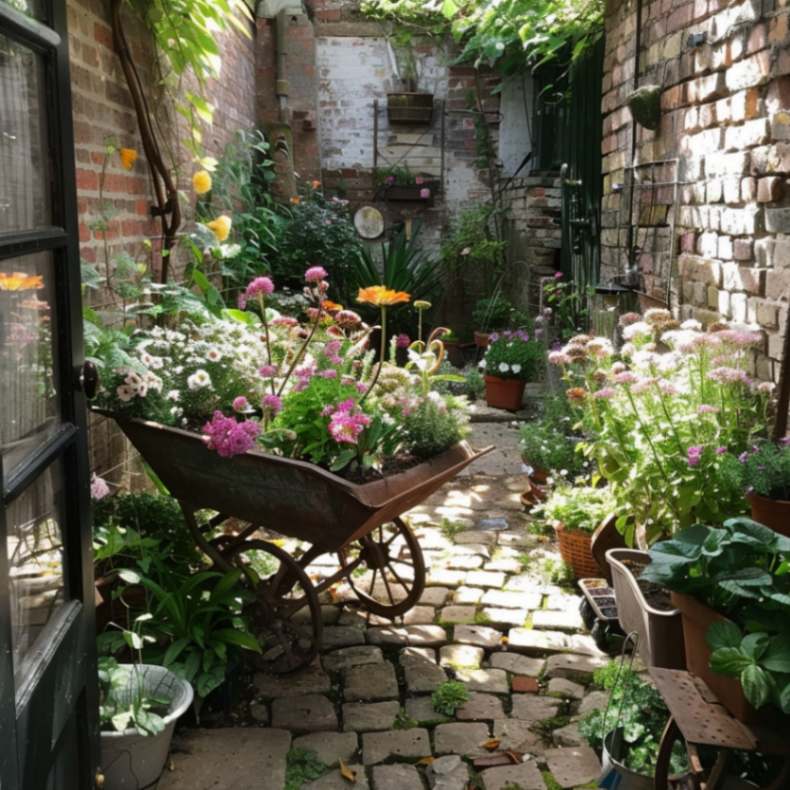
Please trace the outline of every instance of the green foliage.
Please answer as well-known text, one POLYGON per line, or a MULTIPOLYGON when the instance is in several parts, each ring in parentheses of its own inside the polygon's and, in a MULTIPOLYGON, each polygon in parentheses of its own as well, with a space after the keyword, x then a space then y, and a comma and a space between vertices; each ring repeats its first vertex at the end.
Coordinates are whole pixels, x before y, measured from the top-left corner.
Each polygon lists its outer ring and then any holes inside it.
POLYGON ((442 403, 438 403, 432 399, 427 399, 420 402, 418 406, 403 417, 404 448, 420 459, 429 458, 451 447, 463 438, 464 431, 455 414, 442 403))
POLYGON ((277 251, 270 261, 271 274, 278 288, 286 287, 300 292, 304 284, 304 272, 311 266, 319 264, 329 272, 334 291, 340 301, 347 300, 356 295, 354 276, 357 258, 361 253, 362 247, 349 212, 347 201, 334 197, 328 198, 318 189, 310 189, 297 203, 284 210, 286 214, 285 220, 277 226, 277 233, 274 245, 277 251))
POLYGON ((287 754, 285 790, 301 790, 306 784, 323 776, 329 769, 317 756, 315 752, 298 748, 291 748, 287 754))
POLYGON ((500 296, 479 299, 472 311, 472 320, 475 327, 480 330, 493 332, 503 330, 514 325, 513 320, 514 307, 508 300, 500 296))
POLYGON ((491 336, 489 345, 482 363, 486 374, 503 378, 515 378, 533 382, 544 370, 546 354, 544 345, 536 340, 530 339, 528 334, 520 329, 514 332, 506 331, 501 334, 495 334, 491 336))
POLYGON ((445 537, 451 540, 458 534, 466 529, 465 525, 459 522, 453 521, 447 518, 443 517, 439 526, 440 530, 445 537))
POLYGON ((553 524, 562 524, 568 529, 580 530, 592 533, 606 518, 616 511, 616 503, 609 489, 589 486, 572 486, 564 484, 554 488, 546 501, 533 509, 533 513, 541 516, 553 524))
POLYGON ((141 669, 135 665, 119 665, 115 659, 110 657, 100 657, 98 663, 99 699, 99 722, 102 730, 122 732, 128 729, 135 729, 139 735, 154 735, 164 730, 165 724, 163 717, 167 714, 170 702, 161 695, 153 695, 146 692, 141 678, 138 674, 141 669))
POLYGON ((459 396, 465 396, 471 401, 476 401, 483 397, 485 390, 485 382, 483 377, 476 366, 468 366, 461 371, 454 367, 446 358, 440 366, 438 373, 440 377, 436 382, 433 388, 438 392, 451 394, 459 396), (462 380, 443 380, 441 376, 458 376, 459 372, 462 380))
POLYGON ((211 124, 215 107, 207 100, 207 80, 219 77, 222 60, 219 33, 234 29, 249 38, 252 15, 244 0, 129 0, 130 5, 137 11, 153 34, 159 51, 164 57, 168 68, 163 76, 165 85, 177 94, 176 109, 190 124, 192 135, 185 143, 197 157, 201 152, 201 122, 211 124), (194 90, 180 90, 184 78, 191 79, 194 90))
POLYGON ((570 480, 582 474, 587 463, 581 453, 576 451, 578 440, 559 432, 555 420, 545 418, 524 424, 520 427, 520 446, 524 461, 536 469, 543 470, 570 480))
POLYGON ((496 222, 499 211, 489 204, 463 210, 452 222, 449 233, 445 236, 441 248, 441 258, 444 266, 450 270, 462 271, 468 267, 475 271, 483 271, 484 281, 489 292, 493 290, 493 283, 501 272, 504 262, 505 243, 497 238, 496 222))
POLYGON ((580 731, 594 749, 601 750, 605 737, 617 727, 622 727, 625 752, 621 759, 628 769, 647 776, 653 776, 661 734, 669 716, 669 712, 660 695, 652 684, 643 679, 631 669, 612 661, 605 667, 596 671, 594 678, 595 684, 611 693, 608 714, 605 709, 595 709, 585 716, 580 723, 580 731))
POLYGON ((461 707, 468 701, 470 697, 465 685, 459 681, 446 681, 437 687, 431 696, 433 708, 436 712, 450 717, 454 716, 457 709, 461 707))
POLYGON ((418 726, 418 722, 407 714, 406 710, 404 708, 400 708, 395 718, 393 725, 393 729, 402 730, 410 729, 418 726))
POLYGON ((729 619, 711 626, 707 638, 712 651, 710 667, 715 672, 739 677, 746 697, 757 709, 771 702, 790 714, 790 539, 747 518, 726 520, 722 528, 695 526, 682 531, 672 539, 658 543, 650 550, 651 562, 641 577, 675 591, 691 595, 729 619))
POLYGON ((580 288, 577 283, 561 279, 561 275, 557 274, 554 280, 547 283, 543 286, 546 307, 542 320, 549 322, 560 341, 565 342, 578 333, 586 331, 590 320, 589 309, 594 290, 590 288, 580 288))
POLYGON ((780 500, 790 500, 790 445, 785 444, 780 446, 768 442, 764 442, 750 452, 744 453, 743 460, 740 470, 741 476, 741 483, 747 492, 752 492, 768 498, 780 500))

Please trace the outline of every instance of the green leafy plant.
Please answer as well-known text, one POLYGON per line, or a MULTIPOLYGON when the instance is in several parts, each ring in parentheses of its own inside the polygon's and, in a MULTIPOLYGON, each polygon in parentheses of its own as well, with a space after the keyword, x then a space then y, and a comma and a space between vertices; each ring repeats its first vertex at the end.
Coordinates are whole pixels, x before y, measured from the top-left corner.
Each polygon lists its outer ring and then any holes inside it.
POLYGON ((500 296, 482 298, 477 302, 472 312, 472 320, 475 327, 481 330, 493 332, 505 329, 513 325, 512 318, 514 311, 513 305, 506 299, 500 296))
MULTIPOLYGON (((610 693, 608 709, 594 709, 580 721, 580 731, 594 749, 601 750, 605 737, 616 728, 621 728, 625 751, 621 759, 624 765, 631 770, 647 776, 653 776, 661 736, 669 716, 669 712, 660 695, 653 685, 631 669, 613 661, 594 673, 594 684, 610 693)), ((682 763, 675 759, 672 766, 678 771, 682 769, 682 763)))
POLYGON ((757 709, 771 702, 790 714, 790 556, 790 539, 747 518, 728 519, 721 528, 697 525, 682 531, 672 539, 658 543, 650 550, 651 562, 643 572, 641 577, 674 591, 689 594, 724 616, 727 620, 713 624, 706 636, 712 651, 710 666, 714 672, 739 677, 746 697, 757 709))
POLYGON ((571 480, 582 474, 588 463, 582 454, 576 450, 578 439, 558 432, 555 420, 544 418, 532 422, 524 423, 520 429, 520 446, 523 459, 534 468, 571 480))
MULTIPOLYGON (((504 256, 505 244, 498 236, 496 219, 501 212, 489 203, 484 205, 464 210, 452 222, 449 233, 444 238, 440 252, 443 265, 450 271, 462 273, 467 267, 482 273, 485 291, 491 294, 504 266, 504 256)), ((477 322, 479 328, 487 325, 482 322, 477 322)), ((502 326, 507 326, 507 321, 502 326)))
POLYGON ((503 378, 514 378, 526 381, 535 380, 542 371, 545 359, 545 347, 539 342, 531 338, 525 330, 507 331, 500 333, 493 333, 490 337, 490 342, 483 359, 481 365, 487 375, 503 378))
POLYGON ((438 713, 448 716, 454 716, 457 709, 463 706, 469 699, 469 693, 464 683, 457 681, 446 681, 437 687, 432 696, 432 701, 433 709, 438 713))
POLYGON ((532 510, 552 524, 563 524, 567 529, 594 532, 606 518, 615 512, 616 503, 609 489, 590 486, 574 486, 563 484, 553 489, 547 500, 532 510))
POLYGON ((427 398, 419 404, 416 409, 404 415, 402 426, 404 433, 404 446, 418 458, 429 458, 447 449, 461 440, 466 432, 454 413, 445 406, 427 398))
POLYGON ((99 721, 101 729, 120 732, 133 728, 141 735, 154 735, 164 730, 165 726, 164 717, 168 711, 170 700, 161 695, 146 693, 140 667, 136 665, 120 665, 114 658, 105 656, 98 659, 99 711, 99 721))
POLYGON ((741 457, 741 484, 747 492, 753 492, 764 497, 779 500, 790 500, 790 445, 784 444, 780 446, 769 442, 763 442, 750 451, 745 451, 741 457))
POLYGON ((288 753, 286 759, 286 777, 284 790, 301 790, 306 784, 323 776, 330 769, 318 757, 315 752, 299 748, 291 748, 288 753))

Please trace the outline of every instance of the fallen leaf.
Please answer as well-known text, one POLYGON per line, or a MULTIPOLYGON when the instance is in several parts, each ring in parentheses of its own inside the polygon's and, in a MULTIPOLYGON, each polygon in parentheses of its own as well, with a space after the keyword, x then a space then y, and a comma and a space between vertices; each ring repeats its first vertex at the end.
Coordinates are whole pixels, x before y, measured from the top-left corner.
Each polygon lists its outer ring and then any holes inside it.
POLYGON ((520 764, 523 760, 523 754, 512 750, 507 750, 503 753, 515 764, 520 764))
POLYGON ((488 751, 492 752, 498 749, 502 739, 496 738, 492 738, 487 740, 480 744, 484 748, 488 751))
POLYGON ((507 636, 503 635, 500 639, 500 644, 504 645, 508 645, 509 643, 509 639, 507 636))
POLYGON ((357 776, 356 772, 349 768, 347 764, 341 759, 339 761, 339 772, 342 778, 351 783, 356 783, 357 776))
POLYGON ((417 761, 418 766, 419 765, 426 765, 426 766, 430 765, 434 762, 435 758, 432 756, 426 756, 417 761))

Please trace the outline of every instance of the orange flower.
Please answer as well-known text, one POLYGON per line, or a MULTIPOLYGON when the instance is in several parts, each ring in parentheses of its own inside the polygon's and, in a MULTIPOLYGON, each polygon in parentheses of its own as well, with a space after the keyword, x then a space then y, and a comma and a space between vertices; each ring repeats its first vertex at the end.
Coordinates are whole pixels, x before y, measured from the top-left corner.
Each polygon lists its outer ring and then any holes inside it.
POLYGON ((321 181, 316 179, 311 181, 311 185, 312 189, 319 189, 321 185, 321 181))
POLYGON ((582 401, 586 398, 587 394, 587 390, 581 387, 573 387, 566 390, 566 397, 571 401, 578 402, 582 401))
POLYGON ((336 303, 330 300, 323 300, 323 306, 326 311, 330 313, 334 313, 344 309, 342 304, 336 303))
POLYGON ((44 288, 43 276, 39 275, 30 275, 19 272, 8 273, 4 272, 0 272, 0 291, 23 291, 44 288))
POLYGON ((299 205, 301 202, 301 198, 298 196, 292 196, 290 199, 291 204, 295 205, 299 205))
POLYGON ((119 155, 122 166, 127 170, 131 170, 133 167, 138 157, 138 154, 136 150, 131 148, 120 148, 119 155))
POLYGON ((386 307, 402 303, 408 303, 410 300, 410 294, 402 291, 396 291, 380 285, 359 289, 357 300, 360 303, 366 303, 380 307, 386 307))

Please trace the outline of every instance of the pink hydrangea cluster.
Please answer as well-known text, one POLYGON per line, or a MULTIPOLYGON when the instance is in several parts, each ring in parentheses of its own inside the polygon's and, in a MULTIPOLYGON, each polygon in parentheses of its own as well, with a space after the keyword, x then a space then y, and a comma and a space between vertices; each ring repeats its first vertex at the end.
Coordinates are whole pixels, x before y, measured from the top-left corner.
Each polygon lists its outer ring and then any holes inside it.
POLYGON ((203 426, 204 440, 209 448, 215 450, 222 457, 232 457, 246 452, 254 446, 255 440, 260 433, 260 427, 257 422, 248 420, 238 421, 232 417, 227 417, 218 410, 213 413, 212 419, 203 426))
POLYGON ((312 266, 306 270, 304 277, 307 283, 318 283, 326 279, 328 275, 325 269, 321 266, 312 266))
POLYGON ((278 414, 282 410, 283 406, 282 398, 275 394, 268 394, 263 396, 261 403, 262 408, 264 411, 274 415, 278 414))
POLYGON ((366 427, 370 425, 371 419, 358 409, 354 399, 347 399, 334 406, 326 407, 322 412, 323 416, 330 416, 328 430, 333 439, 340 444, 357 444, 359 436, 366 427))
POLYGON ((246 397, 242 395, 243 396, 238 396, 233 400, 232 405, 233 410, 238 413, 242 413, 250 410, 250 405, 246 397))
POLYGON ((240 309, 245 309, 249 300, 263 296, 267 296, 273 293, 274 289, 274 283, 269 277, 261 276, 253 279, 248 285, 243 294, 240 294, 238 298, 238 305, 240 309))

